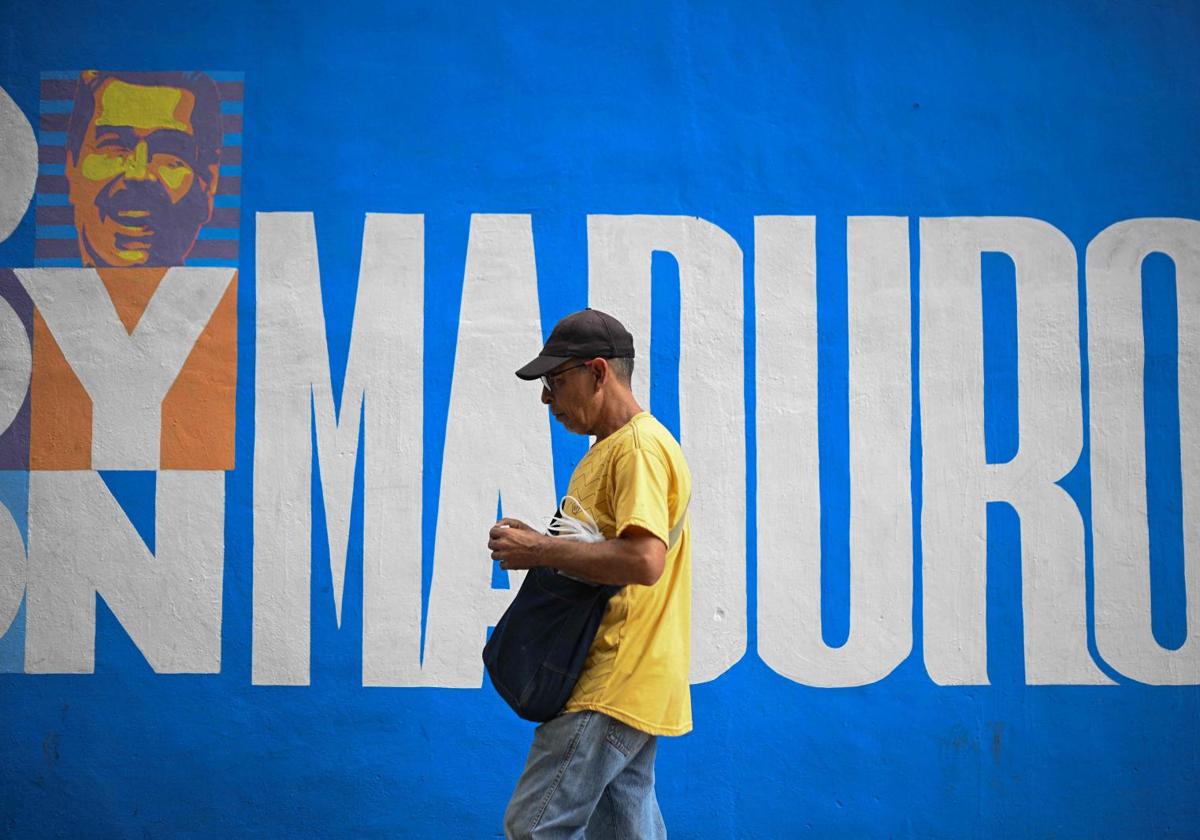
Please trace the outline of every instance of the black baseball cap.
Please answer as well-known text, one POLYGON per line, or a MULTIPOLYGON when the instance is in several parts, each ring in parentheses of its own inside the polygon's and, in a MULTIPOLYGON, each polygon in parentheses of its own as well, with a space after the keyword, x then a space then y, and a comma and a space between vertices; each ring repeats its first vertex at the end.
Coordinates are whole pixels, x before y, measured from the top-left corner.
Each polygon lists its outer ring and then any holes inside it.
POLYGON ((633 338, 623 325, 613 316, 598 310, 587 308, 564 317, 555 326, 538 356, 516 372, 516 376, 524 380, 534 380, 571 359, 614 358, 631 358, 635 356, 633 338))

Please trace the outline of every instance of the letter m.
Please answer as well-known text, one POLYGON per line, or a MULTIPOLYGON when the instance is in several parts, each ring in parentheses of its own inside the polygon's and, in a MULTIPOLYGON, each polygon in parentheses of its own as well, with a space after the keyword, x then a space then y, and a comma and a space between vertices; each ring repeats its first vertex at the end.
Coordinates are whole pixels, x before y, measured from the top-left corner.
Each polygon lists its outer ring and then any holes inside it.
POLYGON ((312 443, 314 426, 336 614, 340 626, 355 469, 361 440, 364 449, 363 644, 364 675, 399 657, 419 662, 419 620, 421 567, 420 534, 422 457, 423 217, 418 215, 366 214, 357 293, 340 401, 335 408, 313 216, 309 213, 261 213, 257 214, 256 321, 252 683, 305 685, 309 683, 311 577, 312 443))

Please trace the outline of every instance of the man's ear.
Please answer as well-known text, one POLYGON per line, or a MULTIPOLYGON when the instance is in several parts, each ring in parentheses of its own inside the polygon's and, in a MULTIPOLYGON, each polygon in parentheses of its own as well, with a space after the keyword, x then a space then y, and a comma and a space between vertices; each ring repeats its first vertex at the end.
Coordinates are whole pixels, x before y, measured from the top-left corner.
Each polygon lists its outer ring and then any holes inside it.
POLYGON ((601 357, 598 357, 592 360, 592 370, 596 373, 598 386, 606 383, 611 374, 611 369, 607 360, 601 357))
POLYGON ((211 164, 206 167, 209 176, 206 187, 207 199, 207 213, 204 222, 206 224, 211 221, 214 205, 214 200, 218 185, 219 175, 219 164, 211 164))
POLYGON ((77 163, 75 154, 69 147, 66 152, 66 160, 64 170, 67 175, 68 195, 68 200, 73 206, 76 202, 76 198, 74 194, 74 188, 77 175, 77 163))

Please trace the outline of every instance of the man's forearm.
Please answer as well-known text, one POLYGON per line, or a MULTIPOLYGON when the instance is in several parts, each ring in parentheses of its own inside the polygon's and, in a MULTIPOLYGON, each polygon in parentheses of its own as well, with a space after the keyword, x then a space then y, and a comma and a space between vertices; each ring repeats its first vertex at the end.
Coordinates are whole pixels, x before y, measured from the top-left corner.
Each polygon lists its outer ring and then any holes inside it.
POLYGON ((616 539, 593 543, 588 543, 545 536, 544 542, 539 543, 539 565, 549 566, 595 583, 621 585, 631 584, 652 585, 657 579, 659 570, 655 570, 651 559, 631 541, 616 539))
POLYGON ((526 569, 538 567, 551 567, 597 583, 620 585, 633 584, 652 586, 663 573, 667 545, 661 538, 638 526, 630 525, 615 539, 594 543, 587 543, 553 537, 539 533, 520 520, 505 518, 490 529, 488 546, 494 560, 499 560, 503 569, 526 569))

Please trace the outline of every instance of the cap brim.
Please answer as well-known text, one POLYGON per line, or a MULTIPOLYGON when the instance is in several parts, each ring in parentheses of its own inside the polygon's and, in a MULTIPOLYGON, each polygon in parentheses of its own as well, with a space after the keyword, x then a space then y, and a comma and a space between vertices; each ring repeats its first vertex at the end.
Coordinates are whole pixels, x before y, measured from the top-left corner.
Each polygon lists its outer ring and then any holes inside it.
POLYGON ((523 380, 532 381, 548 373, 556 367, 568 361, 574 357, 539 356, 516 372, 516 376, 523 380))

